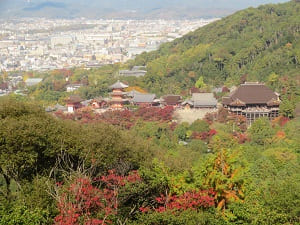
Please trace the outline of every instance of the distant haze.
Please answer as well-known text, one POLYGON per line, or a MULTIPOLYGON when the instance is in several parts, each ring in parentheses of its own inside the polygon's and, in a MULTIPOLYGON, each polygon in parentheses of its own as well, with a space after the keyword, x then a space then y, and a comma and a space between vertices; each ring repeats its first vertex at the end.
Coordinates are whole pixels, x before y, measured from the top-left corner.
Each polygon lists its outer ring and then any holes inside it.
POLYGON ((227 15, 237 10, 252 6, 255 7, 262 4, 287 2, 283 0, 221 0, 55 0, 51 1, 41 0, 0 0, 0 16, 3 18, 28 17, 36 16, 37 17, 64 18, 84 17, 95 18, 127 18, 140 19, 163 18, 167 19, 176 18, 189 18, 212 17, 218 17, 227 15))

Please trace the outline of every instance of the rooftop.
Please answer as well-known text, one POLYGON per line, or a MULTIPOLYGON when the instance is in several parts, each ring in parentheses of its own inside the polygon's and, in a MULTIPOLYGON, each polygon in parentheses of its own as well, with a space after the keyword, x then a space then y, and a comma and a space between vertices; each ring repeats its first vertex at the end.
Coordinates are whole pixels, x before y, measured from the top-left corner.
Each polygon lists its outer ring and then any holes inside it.
POLYGON ((123 83, 118 80, 118 81, 109 87, 111 89, 123 89, 129 87, 129 86, 123 83))
POLYGON ((75 95, 68 97, 66 100, 67 104, 72 104, 79 103, 83 100, 82 99, 80 96, 75 95))
POLYGON ((227 97, 223 97, 223 104, 230 104, 236 102, 240 102, 246 104, 266 104, 269 102, 273 102, 277 100, 278 100, 278 94, 273 91, 269 88, 263 84, 255 82, 245 82, 247 83, 241 85, 227 97))
POLYGON ((165 103, 170 105, 171 104, 176 104, 182 101, 182 97, 179 95, 166 95, 162 97, 162 98, 165 103))
POLYGON ((135 103, 150 103, 154 102, 154 100, 156 96, 155 94, 135 94, 132 101, 135 103))
POLYGON ((217 105, 217 101, 213 94, 214 93, 193 93, 191 101, 193 102, 194 106, 215 106, 217 105))

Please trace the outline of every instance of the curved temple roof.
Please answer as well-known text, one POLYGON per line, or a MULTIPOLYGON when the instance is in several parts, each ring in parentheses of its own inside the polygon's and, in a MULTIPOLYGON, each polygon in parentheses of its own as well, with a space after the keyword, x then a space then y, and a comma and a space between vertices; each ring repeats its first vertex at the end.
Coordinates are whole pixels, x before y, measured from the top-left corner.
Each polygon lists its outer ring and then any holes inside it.
POLYGON ((243 84, 239 87, 227 97, 223 97, 223 104, 228 105, 233 104, 238 101, 239 102, 241 102, 245 104, 266 104, 272 102, 272 103, 277 102, 279 103, 278 95, 269 88, 263 84, 257 83, 246 83, 244 84, 243 84))
POLYGON ((129 87, 129 86, 123 83, 118 80, 118 81, 109 87, 111 89, 123 89, 129 87))

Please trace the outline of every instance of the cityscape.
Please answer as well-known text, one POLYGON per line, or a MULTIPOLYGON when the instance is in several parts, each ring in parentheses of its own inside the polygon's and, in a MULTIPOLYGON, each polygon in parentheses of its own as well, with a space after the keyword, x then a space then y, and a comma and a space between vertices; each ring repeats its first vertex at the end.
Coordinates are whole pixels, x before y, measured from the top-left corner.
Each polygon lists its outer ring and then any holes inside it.
POLYGON ((42 19, 24 18, 26 19, 0 20, 0 70, 5 71, 43 71, 66 68, 76 67, 95 68, 100 67, 105 64, 111 64, 126 61, 133 58, 140 53, 156 50, 162 43, 169 42, 216 20, 217 19, 183 20, 91 20, 83 18, 69 20, 63 19, 42 19))

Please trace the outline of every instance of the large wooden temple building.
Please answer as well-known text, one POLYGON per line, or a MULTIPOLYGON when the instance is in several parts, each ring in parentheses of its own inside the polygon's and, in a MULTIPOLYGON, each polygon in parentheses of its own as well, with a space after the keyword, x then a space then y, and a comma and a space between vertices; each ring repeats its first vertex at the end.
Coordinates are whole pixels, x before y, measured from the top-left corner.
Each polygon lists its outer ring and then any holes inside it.
POLYGON ((248 125, 251 125, 253 121, 257 118, 264 117, 268 117, 269 119, 273 119, 279 115, 279 108, 280 102, 279 95, 263 84, 256 82, 247 82, 240 86, 227 97, 223 97, 222 101, 223 107, 228 108, 229 112, 233 113, 237 115, 241 115, 246 117, 248 125))

